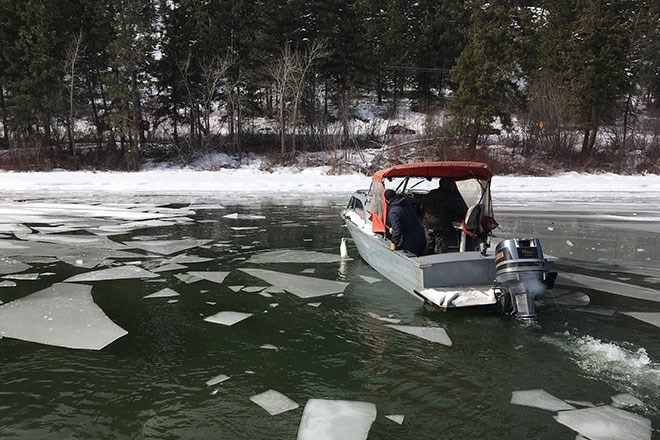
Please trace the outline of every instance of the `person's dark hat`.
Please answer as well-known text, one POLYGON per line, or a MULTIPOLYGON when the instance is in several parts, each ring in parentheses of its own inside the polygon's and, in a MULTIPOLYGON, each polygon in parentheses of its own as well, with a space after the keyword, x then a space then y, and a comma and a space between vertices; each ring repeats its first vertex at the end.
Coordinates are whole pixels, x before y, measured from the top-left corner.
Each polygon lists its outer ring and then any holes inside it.
POLYGON ((395 191, 391 189, 387 189, 384 194, 386 200, 389 201, 396 195, 396 193, 395 191))

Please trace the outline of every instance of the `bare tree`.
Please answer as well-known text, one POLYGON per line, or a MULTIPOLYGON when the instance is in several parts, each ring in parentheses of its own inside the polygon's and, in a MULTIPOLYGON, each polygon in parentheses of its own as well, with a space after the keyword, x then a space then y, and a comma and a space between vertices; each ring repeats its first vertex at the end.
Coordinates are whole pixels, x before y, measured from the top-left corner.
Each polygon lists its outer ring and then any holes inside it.
POLYGON ((204 82, 203 99, 203 129, 207 137, 210 135, 210 116, 213 102, 216 96, 219 87, 222 81, 226 80, 229 69, 235 63, 229 52, 224 57, 216 56, 206 63, 202 64, 202 77, 204 82))
POLYGON ((82 31, 75 36, 66 50, 65 63, 65 69, 67 76, 65 80, 69 95, 69 100, 68 129, 67 128, 70 154, 75 157, 74 132, 74 99, 75 91, 76 69, 76 65, 84 50, 83 43, 82 31))
POLYGON ((295 137, 300 103, 304 89, 306 78, 311 67, 316 60, 323 57, 327 54, 325 41, 315 41, 303 52, 294 52, 288 44, 283 48, 279 58, 268 68, 268 72, 274 81, 275 94, 278 99, 279 107, 278 111, 280 130, 280 142, 282 156, 287 153, 286 141, 287 125, 286 109, 290 104, 290 121, 292 136, 292 152, 296 152, 295 137))

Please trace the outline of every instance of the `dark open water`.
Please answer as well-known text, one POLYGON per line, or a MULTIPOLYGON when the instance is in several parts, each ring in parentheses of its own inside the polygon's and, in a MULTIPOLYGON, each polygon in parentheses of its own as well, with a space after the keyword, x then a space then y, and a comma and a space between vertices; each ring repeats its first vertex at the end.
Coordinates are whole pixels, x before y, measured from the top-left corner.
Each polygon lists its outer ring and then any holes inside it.
MULTIPOLYGON (((194 237, 213 240, 208 246, 189 250, 188 254, 213 258, 210 262, 189 264, 188 270, 230 271, 222 285, 206 281, 187 284, 174 277, 176 271, 161 274, 165 281, 153 283, 137 280, 92 282, 94 302, 128 334, 99 351, 74 350, 7 338, 0 339, 0 437, 27 439, 295 439, 305 402, 311 398, 356 400, 375 403, 378 413, 368 439, 575 439, 575 432, 553 420, 553 412, 510 404, 513 390, 542 389, 561 399, 609 404, 613 395, 630 392, 646 405, 630 410, 651 420, 654 438, 660 438, 660 329, 619 313, 609 316, 591 313, 552 303, 539 308, 539 328, 530 328, 488 310, 462 310, 447 313, 431 309, 380 276, 360 260, 354 247, 348 245, 353 261, 342 263, 264 264, 260 268, 349 282, 343 296, 332 295, 305 300, 284 292, 267 299, 255 293, 235 292, 228 286, 266 286, 264 282, 236 269, 255 266, 245 260, 267 249, 301 249, 336 254, 344 231, 339 214, 342 206, 331 202, 312 205, 294 202, 287 206, 266 203, 254 208, 226 205, 223 210, 198 209, 188 224, 150 228, 110 237, 121 242, 136 236, 154 236, 169 240, 194 237), (454 342, 450 348, 389 329, 367 312, 402 319, 402 324, 444 327, 454 342), (277 390, 300 404, 300 408, 272 417, 248 398, 269 389, 277 390), (202 321, 204 317, 223 310, 244 311, 255 315, 231 328, 202 321), (176 303, 142 297, 168 286, 181 294, 176 303), (234 212, 263 215, 262 220, 234 220, 221 217, 234 212), (211 388, 204 382, 221 373, 232 378, 211 388), (383 417, 394 413, 406 416, 401 426, 383 417), (360 276, 382 279, 371 284, 360 276), (272 343, 278 350, 259 348, 272 343)), ((559 270, 621 282, 634 292, 637 286, 660 289, 660 272, 657 267, 660 236, 653 221, 638 225, 601 218, 575 219, 572 213, 505 212, 499 219, 511 235, 539 235, 546 251, 562 258, 559 270)), ((60 262, 34 263, 31 272, 55 273, 34 281, 17 281, 17 287, 0 289, 0 300, 6 303, 42 289, 85 270, 60 262)), ((591 299, 591 306, 619 311, 660 311, 660 303, 564 284, 560 278, 559 293, 585 292, 591 299)))

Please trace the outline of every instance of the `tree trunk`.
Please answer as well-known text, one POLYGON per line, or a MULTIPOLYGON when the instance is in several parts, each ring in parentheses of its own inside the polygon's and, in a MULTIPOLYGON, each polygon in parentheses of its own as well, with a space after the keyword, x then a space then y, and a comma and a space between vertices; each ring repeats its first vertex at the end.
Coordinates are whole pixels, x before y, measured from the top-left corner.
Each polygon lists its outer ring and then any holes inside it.
POLYGON ((476 149, 481 128, 481 121, 477 119, 475 119, 474 127, 473 128, 473 132, 468 145, 468 151, 471 157, 472 156, 473 156, 476 151, 476 149))
POLYGON ((6 104, 4 96, 4 89, 2 85, 0 85, 0 108, 2 109, 3 119, 2 121, 3 125, 3 133, 5 142, 8 149, 12 148, 10 140, 8 121, 7 117, 6 108, 6 104))

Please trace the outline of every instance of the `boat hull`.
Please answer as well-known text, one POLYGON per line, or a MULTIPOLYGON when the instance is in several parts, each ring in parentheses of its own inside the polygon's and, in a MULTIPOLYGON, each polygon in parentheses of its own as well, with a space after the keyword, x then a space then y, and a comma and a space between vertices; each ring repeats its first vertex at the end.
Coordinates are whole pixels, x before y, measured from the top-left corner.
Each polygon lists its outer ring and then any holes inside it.
POLYGON ((482 297, 465 305, 475 305, 494 304, 495 297, 491 290, 495 277, 495 267, 494 254, 490 252, 484 255, 478 252, 447 253, 416 257, 403 251, 392 251, 389 247, 390 242, 381 236, 369 232, 366 228, 356 224, 349 218, 345 218, 346 225, 361 258, 383 276, 406 291, 443 308, 459 306, 460 300, 455 304, 447 302, 446 293, 438 294, 434 289, 445 292, 450 288, 474 292, 476 289, 483 292, 482 297))

